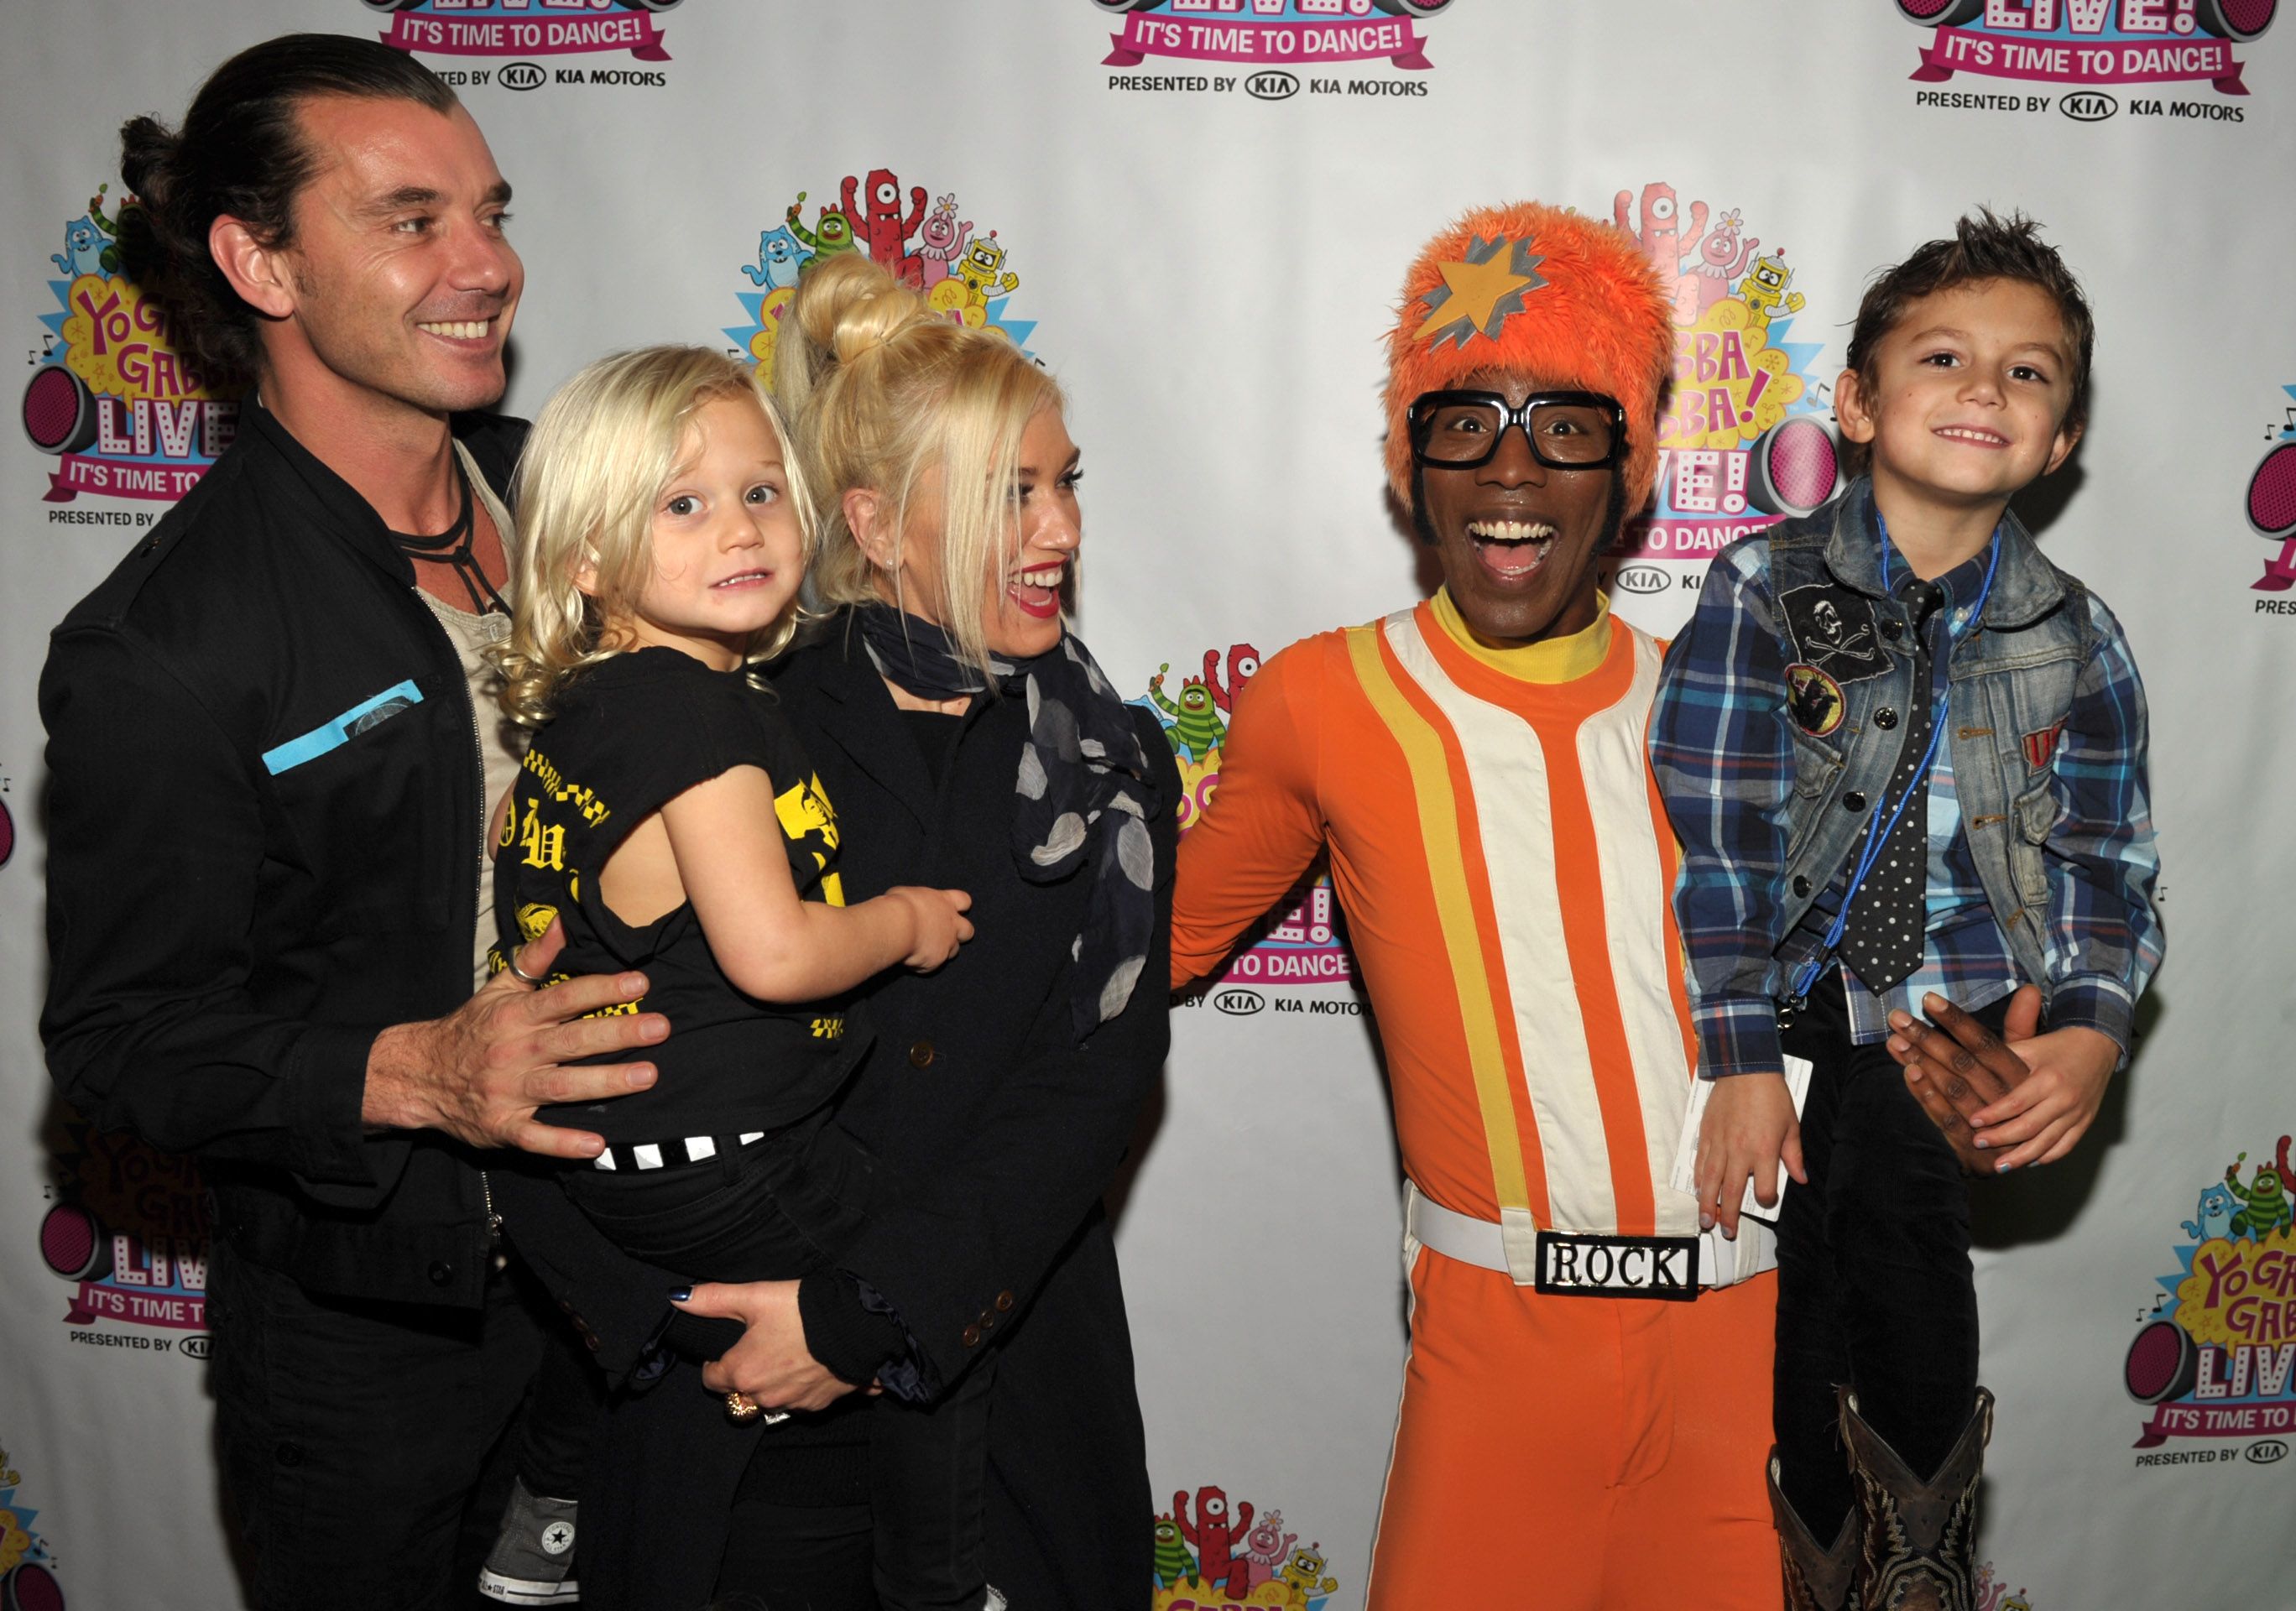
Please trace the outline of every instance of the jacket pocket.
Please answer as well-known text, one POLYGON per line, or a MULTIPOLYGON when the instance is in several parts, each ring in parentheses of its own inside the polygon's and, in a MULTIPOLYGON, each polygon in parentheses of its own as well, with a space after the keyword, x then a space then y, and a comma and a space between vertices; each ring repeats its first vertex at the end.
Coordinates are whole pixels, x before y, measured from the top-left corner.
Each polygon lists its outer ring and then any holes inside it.
POLYGON ((2011 811, 2013 832, 2008 836, 2007 850, 2021 900, 2029 906, 2046 902, 2048 892, 2043 846, 2064 812, 2050 779, 2046 780, 2015 797, 2011 811))

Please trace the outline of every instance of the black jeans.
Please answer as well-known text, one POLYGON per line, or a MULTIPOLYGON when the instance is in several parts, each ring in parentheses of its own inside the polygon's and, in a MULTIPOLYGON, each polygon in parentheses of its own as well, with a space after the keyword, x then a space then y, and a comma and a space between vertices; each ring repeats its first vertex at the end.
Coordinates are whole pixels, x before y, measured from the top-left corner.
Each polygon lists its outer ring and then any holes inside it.
MULTIPOLYGON (((721 1596, 747 1591, 791 1611, 980 1611, 986 1597, 985 1501, 988 1427, 997 1358, 993 1353, 979 1361, 939 1402, 924 1408, 883 1396, 840 1422, 847 1443, 865 1444, 866 1493, 854 1493, 832 1479, 812 1492, 798 1492, 786 1484, 746 1483, 736 1506, 717 1590, 721 1596)), ((833 1449, 823 1449, 814 1464, 830 1469, 841 1465, 833 1449)))
MULTIPOLYGON (((567 1194, 608 1239, 629 1255, 694 1280, 745 1281, 794 1280, 822 1265, 858 1228, 873 1183, 874 1160, 817 1115, 749 1146, 725 1150, 703 1163, 641 1172, 570 1167, 562 1180, 567 1194)), ((536 1377, 517 1460, 521 1479, 537 1495, 570 1499, 578 1494, 605 1398, 603 1378, 585 1357, 560 1349, 546 1358, 536 1377)))
POLYGON ((249 1551, 243 1572, 249 1603, 266 1611, 430 1611, 476 1605, 475 1574, 509 1485, 506 1464, 493 1492, 481 1492, 483 1478, 560 1318, 514 1265, 489 1276, 480 1310, 314 1296, 283 1273, 249 1263, 218 1238, 209 1260, 210 1389, 216 1401, 218 1453, 230 1504, 249 1551))
MULTIPOLYGON (((1977 1383, 1980 1328, 1972 1265, 1969 1186, 1950 1146, 1906 1087, 1903 1071, 1881 1043, 1853 1045, 1839 971, 1832 969, 1783 1036, 1784 1050, 1815 1065, 1800 1125, 1808 1185, 1789 1184, 1776 1224, 1779 1271, 1774 1415, 1784 1493, 1821 1543, 1831 1541, 1853 1501, 1846 1452, 1839 1436, 1834 1386, 1845 1383, 1857 1392, 1861 1417, 1923 1477, 1937 1469, 1972 1415, 1977 1383)), ((2007 1005, 2005 1000, 1972 1014, 1998 1034, 2007 1005)))

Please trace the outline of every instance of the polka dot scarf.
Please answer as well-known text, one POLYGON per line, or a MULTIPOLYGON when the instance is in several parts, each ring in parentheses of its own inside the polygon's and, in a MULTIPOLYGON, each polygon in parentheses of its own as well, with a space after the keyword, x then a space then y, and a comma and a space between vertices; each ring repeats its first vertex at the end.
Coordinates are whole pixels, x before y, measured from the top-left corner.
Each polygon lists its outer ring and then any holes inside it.
MULTIPOLYGON (((1025 696, 1029 730, 1016 776, 1013 854, 1022 878, 1044 885, 1062 881, 1089 861, 1093 884, 1084 924, 1072 949, 1077 969, 1071 1015, 1078 1043, 1126 1008, 1144 966, 1154 922, 1155 850, 1145 816, 1153 800, 1145 756, 1127 708, 1084 644, 1066 632, 1054 650, 1023 661, 991 658, 990 667, 998 692, 1025 696)), ((987 687, 977 666, 959 657, 942 627, 886 605, 873 604, 857 608, 864 644, 882 675, 919 699, 939 700, 976 694, 987 687)))

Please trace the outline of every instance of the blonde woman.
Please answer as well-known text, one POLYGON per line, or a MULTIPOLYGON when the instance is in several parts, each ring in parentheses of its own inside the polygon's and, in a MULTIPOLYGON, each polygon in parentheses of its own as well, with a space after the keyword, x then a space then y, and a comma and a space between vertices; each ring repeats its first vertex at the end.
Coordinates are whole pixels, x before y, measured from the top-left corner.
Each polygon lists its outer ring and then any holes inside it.
POLYGON ((1153 1517, 1122 1296, 1102 1204, 1168 1044, 1165 978, 1178 776, 1152 717, 1125 707, 1063 619, 1081 537, 1078 460, 1055 382, 1001 335, 939 320, 875 266, 857 258, 821 264, 808 277, 780 338, 777 385, 823 527, 812 580, 828 616, 772 674, 784 709, 834 799, 848 838, 839 864, 850 899, 921 879, 968 889, 981 936, 931 977, 886 975, 866 1002, 878 1034, 836 1122, 875 1155, 899 1194, 827 1266, 796 1281, 695 1290, 689 1309, 743 1320, 748 1334, 704 1378, 779 1408, 816 1408, 874 1380, 885 1393, 761 1439, 727 1536, 720 1588, 826 1610, 874 1606, 868 1562, 890 1520, 873 1461, 913 1426, 950 1417, 976 1427, 986 1484, 987 1580, 1016 1607, 1147 1606, 1153 1517))
MULTIPOLYGON (((939 968, 972 933, 960 891, 898 887, 848 905, 840 883, 837 814, 751 664, 789 641, 814 524, 771 405, 745 367, 707 349, 660 348, 607 357, 576 375, 538 416, 520 465, 524 532, 512 638, 500 655, 504 711, 534 733, 521 778, 496 808, 494 838, 499 963, 529 979, 517 953, 555 921, 565 932, 556 968, 582 973, 643 969, 650 986, 642 1004, 669 1018, 656 1085, 604 1106, 542 1108, 537 1117, 603 1133, 605 1152, 560 1172, 563 1193, 621 1251, 689 1279, 794 1277, 819 1265, 854 1232, 873 1173, 865 1156, 823 1125, 865 1037, 846 1028, 844 994, 887 969, 939 968)), ((578 1598, 568 1574, 592 1394, 576 1372, 548 1369, 524 1441, 519 1484, 479 1587, 493 1599, 538 1606, 578 1598)), ((979 1510, 962 1497, 910 1525, 913 1534, 979 1510)), ((893 1571, 899 1605, 940 1603, 893 1571)), ((939 1482, 942 1461, 913 1445, 903 1452, 939 1482)), ((734 1419, 756 1420, 756 1405, 733 1398, 734 1419)))

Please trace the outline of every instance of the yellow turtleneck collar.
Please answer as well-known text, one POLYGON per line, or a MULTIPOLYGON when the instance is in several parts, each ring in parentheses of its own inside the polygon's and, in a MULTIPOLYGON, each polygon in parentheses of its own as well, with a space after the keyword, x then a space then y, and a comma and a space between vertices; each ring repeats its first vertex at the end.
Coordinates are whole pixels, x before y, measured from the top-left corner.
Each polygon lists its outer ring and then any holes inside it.
POLYGON ((1432 613, 1448 637, 1459 647, 1482 663, 1511 677, 1533 683, 1560 683, 1583 677, 1602 665, 1611 648, 1611 626, 1607 596, 1597 591, 1597 614, 1590 626, 1572 634, 1507 649, 1494 648, 1476 639, 1445 588, 1439 590, 1431 601, 1432 613))

